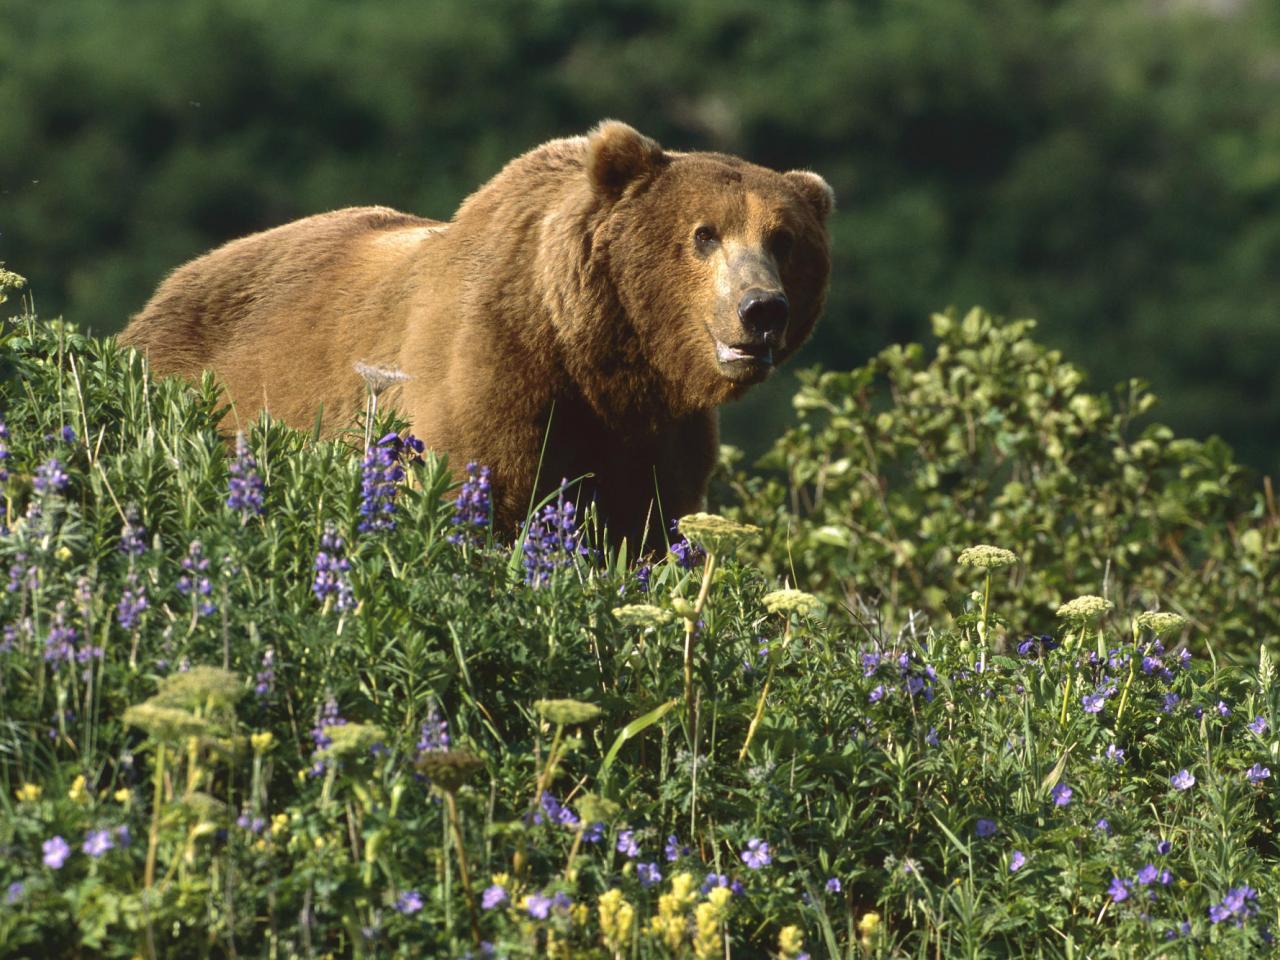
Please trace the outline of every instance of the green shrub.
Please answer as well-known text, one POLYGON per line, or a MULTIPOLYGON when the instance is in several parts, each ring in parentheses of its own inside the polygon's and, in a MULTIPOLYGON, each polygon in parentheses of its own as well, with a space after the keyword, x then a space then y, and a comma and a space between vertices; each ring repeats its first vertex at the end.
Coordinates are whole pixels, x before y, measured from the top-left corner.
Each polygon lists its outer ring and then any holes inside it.
POLYGON ((943 627, 955 611, 946 602, 969 587, 954 561, 959 550, 974 543, 995 543, 1017 552, 1023 563, 1000 586, 999 601, 1016 632, 1044 630, 1053 607, 1080 591, 1104 594, 1125 609, 1171 604, 1216 648, 1240 656, 1280 637, 1280 606, 1272 586, 1280 580, 1280 518, 1270 486, 1257 493, 1222 441, 1176 438, 1166 426, 1141 424, 1157 400, 1135 379, 1107 395, 1086 392, 1081 371, 1030 338, 1034 321, 1001 322, 976 309, 964 316, 934 315, 936 347, 930 356, 920 345, 894 346, 851 373, 807 371, 794 402, 798 418, 761 462, 774 476, 733 472, 728 500, 740 503, 739 513, 768 528, 766 570, 886 623, 903 623, 912 611, 943 627))

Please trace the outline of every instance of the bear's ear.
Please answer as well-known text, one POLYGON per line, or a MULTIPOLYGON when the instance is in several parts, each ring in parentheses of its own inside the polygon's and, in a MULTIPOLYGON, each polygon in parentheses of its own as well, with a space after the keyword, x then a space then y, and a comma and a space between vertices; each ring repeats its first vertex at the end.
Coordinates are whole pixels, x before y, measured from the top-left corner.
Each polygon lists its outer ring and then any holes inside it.
POLYGON ((668 160, 659 144, 623 122, 607 120, 597 125, 588 135, 587 150, 587 171, 592 185, 600 195, 612 198, 619 197, 629 183, 654 171, 668 160))
POLYGON ((792 170, 783 175, 799 191, 818 217, 821 222, 825 222, 835 207, 835 197, 833 189, 821 176, 810 171, 792 170))

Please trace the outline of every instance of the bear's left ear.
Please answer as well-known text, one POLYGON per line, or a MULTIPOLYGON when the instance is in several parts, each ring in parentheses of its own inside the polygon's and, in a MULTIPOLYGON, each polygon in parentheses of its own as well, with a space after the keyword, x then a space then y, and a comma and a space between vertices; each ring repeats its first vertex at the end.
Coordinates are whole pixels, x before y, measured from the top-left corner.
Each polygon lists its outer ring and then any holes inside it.
POLYGON ((617 198, 631 182, 652 172, 668 161, 659 144, 623 122, 607 120, 597 125, 588 135, 587 152, 587 171, 591 182, 596 191, 606 197, 617 198))
POLYGON ((833 189, 821 176, 810 171, 794 170, 783 174, 792 186, 796 187, 818 217, 821 222, 825 222, 835 207, 835 197, 833 189))

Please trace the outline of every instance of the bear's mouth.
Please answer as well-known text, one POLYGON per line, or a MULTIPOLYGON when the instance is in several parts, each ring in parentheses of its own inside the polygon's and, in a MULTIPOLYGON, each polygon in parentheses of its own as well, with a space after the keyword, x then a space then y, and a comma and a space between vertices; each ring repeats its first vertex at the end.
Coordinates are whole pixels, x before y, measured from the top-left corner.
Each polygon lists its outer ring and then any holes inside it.
POLYGON ((772 344, 765 342, 728 344, 713 336, 718 364, 723 374, 730 379, 737 381, 754 381, 763 380, 771 372, 774 365, 772 344))

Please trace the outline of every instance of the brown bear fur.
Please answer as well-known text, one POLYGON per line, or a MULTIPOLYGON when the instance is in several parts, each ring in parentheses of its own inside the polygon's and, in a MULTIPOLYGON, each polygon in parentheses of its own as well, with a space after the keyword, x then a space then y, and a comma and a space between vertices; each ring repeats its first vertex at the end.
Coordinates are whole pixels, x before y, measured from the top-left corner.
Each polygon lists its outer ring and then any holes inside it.
POLYGON ((398 406, 418 436, 457 465, 475 460, 492 468, 495 527, 510 534, 524 518, 533 494, 554 490, 561 479, 585 476, 584 500, 594 499, 614 541, 626 536, 635 548, 642 530, 699 508, 717 455, 717 407, 768 375, 771 366, 740 351, 767 352, 738 316, 746 287, 778 289, 790 303, 789 319, 772 342, 774 363, 786 358, 807 338, 823 306, 830 268, 826 220, 833 203, 831 190, 816 173, 777 173, 724 154, 669 152, 623 123, 605 121, 586 136, 551 141, 514 160, 465 201, 447 224, 380 208, 352 208, 315 216, 236 240, 176 269, 120 337, 145 352, 155 372, 193 377, 214 369, 242 421, 262 409, 298 428, 311 427, 322 404, 326 433, 347 428, 364 405, 366 385, 352 367, 357 362, 401 370, 409 378, 386 391, 380 403, 398 406))

